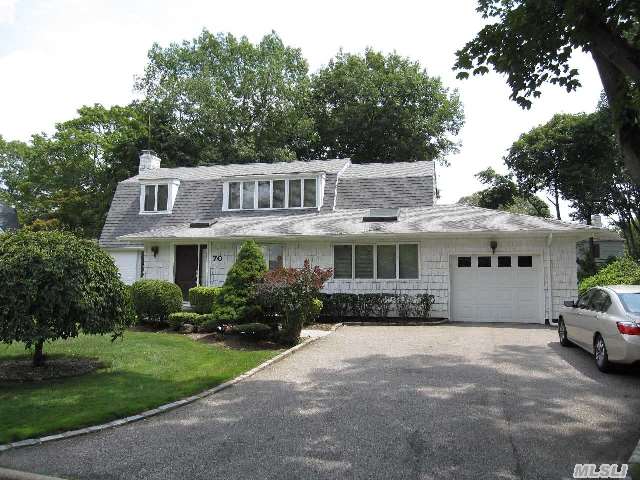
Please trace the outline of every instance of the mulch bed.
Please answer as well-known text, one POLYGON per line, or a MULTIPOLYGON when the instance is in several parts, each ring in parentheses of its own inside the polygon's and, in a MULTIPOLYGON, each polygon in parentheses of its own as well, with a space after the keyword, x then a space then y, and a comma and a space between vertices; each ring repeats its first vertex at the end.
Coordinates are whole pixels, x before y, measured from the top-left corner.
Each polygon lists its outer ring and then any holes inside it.
POLYGON ((25 358, 5 360, 0 361, 0 383, 9 382, 36 382, 54 379, 84 375, 108 366, 103 362, 95 358, 77 357, 50 357, 45 359, 45 366, 33 367, 31 358, 25 358))

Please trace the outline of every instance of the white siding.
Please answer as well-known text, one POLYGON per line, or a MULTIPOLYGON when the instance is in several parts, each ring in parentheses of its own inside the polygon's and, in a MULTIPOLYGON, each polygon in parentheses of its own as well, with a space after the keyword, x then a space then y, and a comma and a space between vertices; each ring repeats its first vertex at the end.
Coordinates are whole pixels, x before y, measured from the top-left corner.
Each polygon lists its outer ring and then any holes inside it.
POLYGON ((173 282, 173 270, 172 253, 174 249, 172 245, 168 244, 152 243, 154 244, 145 244, 144 249, 144 278, 164 280, 173 282), (156 256, 152 250, 153 245, 159 248, 156 256))
MULTIPOLYGON (((488 243, 496 238, 475 238, 449 238, 416 240, 420 247, 420 278, 412 280, 330 280, 325 287, 326 293, 365 293, 369 292, 417 294, 427 292, 436 296, 432 312, 433 317, 449 318, 450 256, 462 254, 492 254, 488 243)), ((546 237, 526 238, 498 238, 497 254, 518 254, 541 255, 544 267, 544 298, 540 298, 540 302, 544 302, 544 318, 556 319, 562 301, 577 297, 576 256, 575 239, 554 238, 549 248, 546 237), (551 291, 549 291, 549 277, 551 282, 551 291), (550 302, 553 309, 550 314, 550 302)), ((333 268, 333 241, 302 241, 280 242, 284 247, 284 266, 301 267, 308 258, 312 264, 328 268, 333 268)), ((212 241, 208 244, 209 256, 209 285, 221 286, 234 261, 241 242, 227 241, 212 241)), ((173 260, 171 256, 172 244, 160 244, 158 256, 154 258, 149 243, 145 248, 145 278, 156 278, 173 281, 173 260)), ((392 241, 386 238, 385 243, 392 241)), ((263 243, 279 243, 271 241, 263 243)))
POLYGON ((139 263, 140 253, 139 251, 133 251, 113 250, 108 252, 110 254, 119 270, 121 280, 125 283, 129 285, 135 282, 139 277, 140 267, 139 263))

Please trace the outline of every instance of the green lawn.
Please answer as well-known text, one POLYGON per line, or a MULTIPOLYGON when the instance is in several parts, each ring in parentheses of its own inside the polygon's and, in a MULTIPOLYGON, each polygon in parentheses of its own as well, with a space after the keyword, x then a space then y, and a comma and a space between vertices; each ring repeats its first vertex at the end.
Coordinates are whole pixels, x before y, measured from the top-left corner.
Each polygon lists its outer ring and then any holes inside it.
MULTIPOLYGON (((45 344, 45 354, 57 354, 97 357, 110 366, 87 375, 29 384, 0 384, 0 444, 9 442, 102 423, 134 414, 196 393, 231 379, 279 353, 273 350, 240 351, 198 342, 182 335, 158 333, 126 332, 123 339, 112 343, 109 336, 83 336, 73 339, 45 344)), ((23 344, 0 345, 0 360, 26 356, 23 344)))

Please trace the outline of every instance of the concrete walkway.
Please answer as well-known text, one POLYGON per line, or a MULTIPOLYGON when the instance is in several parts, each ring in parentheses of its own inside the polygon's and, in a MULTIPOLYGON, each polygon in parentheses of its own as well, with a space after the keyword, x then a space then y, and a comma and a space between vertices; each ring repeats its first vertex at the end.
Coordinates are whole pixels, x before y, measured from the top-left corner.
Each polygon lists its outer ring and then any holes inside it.
POLYGON ((578 349, 560 348, 555 331, 546 327, 453 325, 404 327, 344 327, 232 388, 189 406, 134 424, 98 433, 0 454, 1 466, 72 478, 101 479, 248 479, 381 478, 416 479, 548 479, 571 478, 575 463, 623 463, 640 437, 640 375, 631 371, 606 376, 597 371, 590 355, 578 349))

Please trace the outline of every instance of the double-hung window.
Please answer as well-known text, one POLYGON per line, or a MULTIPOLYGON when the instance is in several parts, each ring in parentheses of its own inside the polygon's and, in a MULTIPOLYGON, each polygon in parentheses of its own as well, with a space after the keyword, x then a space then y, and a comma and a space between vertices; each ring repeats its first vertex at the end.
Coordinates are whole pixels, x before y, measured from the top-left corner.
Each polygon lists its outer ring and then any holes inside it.
POLYGON ((406 244, 388 244, 374 245, 358 244, 334 245, 334 278, 339 279, 419 279, 419 252, 417 244, 406 244))
POLYGON ((143 212, 164 212, 168 211, 168 191, 169 187, 168 184, 155 184, 151 185, 145 185, 144 189, 143 212))

